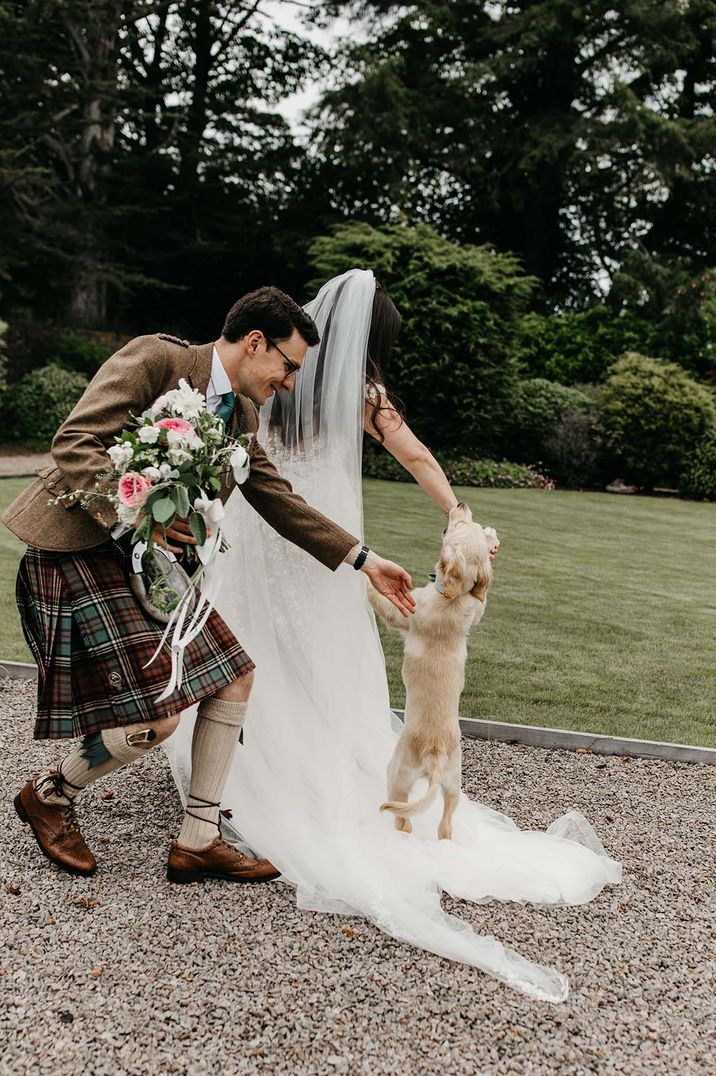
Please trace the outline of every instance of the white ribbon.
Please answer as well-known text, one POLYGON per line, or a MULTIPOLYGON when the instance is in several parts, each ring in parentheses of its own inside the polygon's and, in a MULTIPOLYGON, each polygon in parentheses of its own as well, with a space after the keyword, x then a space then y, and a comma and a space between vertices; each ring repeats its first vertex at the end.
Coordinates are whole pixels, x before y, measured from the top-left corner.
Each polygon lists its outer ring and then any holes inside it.
POLYGON ((218 570, 217 557, 222 541, 222 532, 218 525, 226 513, 220 498, 211 499, 202 491, 194 503, 195 511, 205 519, 208 534, 211 524, 211 536, 196 548, 202 566, 200 570, 201 587, 196 606, 185 628, 186 621, 194 589, 189 587, 173 611, 158 646, 151 658, 143 668, 148 668, 158 657, 171 631, 171 669, 169 682, 164 690, 154 701, 163 701, 182 686, 183 674, 184 650, 202 631, 214 606, 220 583, 220 574, 218 570))

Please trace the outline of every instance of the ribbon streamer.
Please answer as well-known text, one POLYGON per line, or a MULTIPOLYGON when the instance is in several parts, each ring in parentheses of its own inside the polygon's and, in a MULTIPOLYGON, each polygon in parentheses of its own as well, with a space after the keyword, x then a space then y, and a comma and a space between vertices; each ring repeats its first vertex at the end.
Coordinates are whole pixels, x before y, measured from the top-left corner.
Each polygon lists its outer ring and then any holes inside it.
POLYGON ((185 629, 185 624, 194 589, 189 587, 173 611, 160 641, 153 655, 143 668, 147 668, 155 661, 171 633, 171 669, 169 682, 164 690, 154 701, 163 701, 181 687, 183 676, 184 650, 202 631, 214 606, 220 584, 220 574, 218 570, 217 555, 221 548, 223 536, 218 524, 225 514, 224 506, 219 498, 211 499, 203 491, 194 503, 195 511, 203 517, 206 523, 215 525, 211 537, 204 543, 196 547, 201 564, 198 575, 201 581, 201 587, 196 606, 185 629))

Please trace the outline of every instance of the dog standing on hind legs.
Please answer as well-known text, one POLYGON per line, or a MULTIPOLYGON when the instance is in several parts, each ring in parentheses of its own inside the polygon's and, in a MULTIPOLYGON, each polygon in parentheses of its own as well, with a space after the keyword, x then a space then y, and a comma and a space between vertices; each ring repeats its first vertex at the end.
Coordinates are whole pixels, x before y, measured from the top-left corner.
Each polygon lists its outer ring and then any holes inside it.
POLYGON ((404 633, 403 679, 406 687, 405 725, 388 767, 387 780, 389 800, 379 809, 394 813, 396 829, 411 833, 411 817, 428 808, 441 790, 443 795, 443 812, 438 829, 439 839, 452 838, 452 819, 461 791, 461 735, 458 716, 460 695, 463 690, 468 631, 481 620, 492 575, 490 556, 500 546, 495 531, 475 523, 468 505, 461 502, 450 511, 434 582, 412 592, 417 608, 407 620, 379 593, 368 585, 368 597, 374 609, 388 627, 404 633), (409 803, 411 789, 420 778, 427 778, 428 790, 422 798, 409 803))

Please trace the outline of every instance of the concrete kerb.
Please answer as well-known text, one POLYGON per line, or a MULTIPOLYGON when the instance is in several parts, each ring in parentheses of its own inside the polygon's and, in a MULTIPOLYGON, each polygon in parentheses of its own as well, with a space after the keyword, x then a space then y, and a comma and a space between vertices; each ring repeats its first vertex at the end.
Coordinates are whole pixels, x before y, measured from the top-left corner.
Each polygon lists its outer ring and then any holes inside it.
MULTIPOLYGON (((716 765, 716 749, 694 746, 616 737, 598 734, 490 721, 481 719, 460 718, 462 734, 470 738, 508 743, 516 743, 548 749, 557 749, 588 752, 598 754, 716 765)), ((395 710, 396 716, 402 720, 404 711, 395 710)))
MULTIPOLYGON (((694 746, 616 737, 599 734, 514 724, 469 718, 460 718, 460 724, 463 735, 473 739, 521 744, 543 748, 590 752, 596 754, 631 757, 712 765, 716 765, 716 749, 694 746)), ((12 679, 28 680, 37 679, 37 666, 33 663, 0 660, 0 676, 12 679)), ((404 710, 393 710, 397 717, 402 721, 404 710)))
POLYGON ((37 667, 34 663, 30 663, 11 661, 5 661, 0 658, 0 677, 5 677, 10 679, 29 680, 37 679, 37 667))

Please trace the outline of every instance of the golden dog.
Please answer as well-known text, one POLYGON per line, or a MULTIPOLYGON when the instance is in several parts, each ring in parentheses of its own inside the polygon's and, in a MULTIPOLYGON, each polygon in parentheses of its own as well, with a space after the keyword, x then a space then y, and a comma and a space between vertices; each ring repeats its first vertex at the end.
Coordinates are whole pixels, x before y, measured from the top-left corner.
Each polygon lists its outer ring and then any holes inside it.
POLYGON ((394 813, 396 829, 411 832, 410 817, 426 809, 442 789, 444 809, 437 833, 440 839, 451 839, 452 819, 461 791, 461 735, 458 717, 459 699, 463 688, 467 632, 481 620, 492 575, 489 553, 500 545, 494 530, 475 523, 468 505, 461 503, 451 510, 436 571, 436 582, 412 592, 417 608, 406 620, 392 604, 368 584, 368 597, 375 611, 389 627, 401 631, 405 637, 402 673, 406 689, 405 726, 388 767, 387 784, 389 800, 379 809, 394 813), (420 799, 408 803, 409 792, 420 777, 428 779, 428 792, 420 799))

